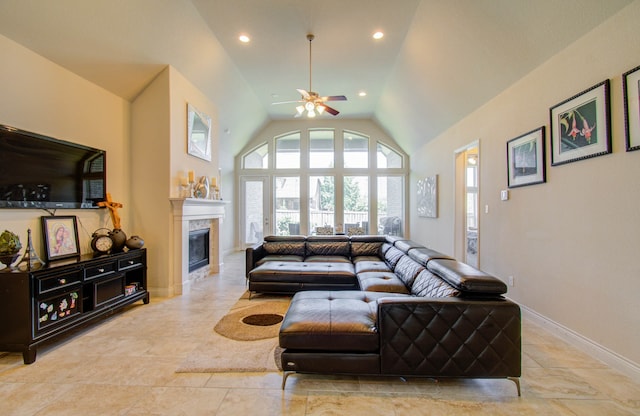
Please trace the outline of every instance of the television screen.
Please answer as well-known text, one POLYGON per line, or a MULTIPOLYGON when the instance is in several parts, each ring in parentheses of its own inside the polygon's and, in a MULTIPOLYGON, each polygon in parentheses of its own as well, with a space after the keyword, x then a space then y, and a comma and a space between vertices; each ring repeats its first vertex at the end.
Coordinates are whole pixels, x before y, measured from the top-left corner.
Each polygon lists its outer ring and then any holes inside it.
POLYGON ((0 124, 0 208, 43 208, 47 209, 66 208, 98 208, 97 203, 106 199, 106 151, 68 142, 6 126, 0 124))

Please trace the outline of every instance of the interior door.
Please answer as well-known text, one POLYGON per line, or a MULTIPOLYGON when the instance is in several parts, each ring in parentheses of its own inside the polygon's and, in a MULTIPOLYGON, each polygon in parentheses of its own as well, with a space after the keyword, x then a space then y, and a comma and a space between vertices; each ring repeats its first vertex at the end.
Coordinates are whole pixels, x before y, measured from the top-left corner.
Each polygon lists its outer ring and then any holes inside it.
POLYGON ((269 181, 267 176, 240 177, 241 189, 241 211, 240 232, 243 248, 253 245, 262 241, 264 235, 273 233, 270 227, 269 198, 266 197, 270 195, 269 186, 269 181))

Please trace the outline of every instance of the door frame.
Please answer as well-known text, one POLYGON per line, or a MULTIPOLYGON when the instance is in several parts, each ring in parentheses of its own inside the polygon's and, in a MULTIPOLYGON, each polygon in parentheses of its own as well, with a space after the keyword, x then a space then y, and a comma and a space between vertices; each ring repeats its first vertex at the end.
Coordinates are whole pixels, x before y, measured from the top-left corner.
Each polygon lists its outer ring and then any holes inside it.
MULTIPOLYGON (((466 163, 467 153, 474 148, 477 155, 478 165, 480 168, 481 163, 480 139, 476 139, 468 144, 455 150, 454 153, 454 171, 455 169, 454 191, 454 257, 466 263, 467 257, 466 206, 466 163)), ((478 200, 477 213, 477 263, 476 268, 480 268, 480 231, 481 227, 480 208, 481 183, 480 170, 478 167, 477 175, 478 189, 477 196, 478 200)))

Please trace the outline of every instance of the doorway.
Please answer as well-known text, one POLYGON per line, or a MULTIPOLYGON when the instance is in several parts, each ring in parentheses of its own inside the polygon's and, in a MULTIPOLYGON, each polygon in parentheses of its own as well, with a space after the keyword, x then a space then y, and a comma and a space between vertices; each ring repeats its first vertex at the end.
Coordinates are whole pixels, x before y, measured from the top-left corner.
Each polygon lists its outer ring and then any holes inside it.
POLYGON ((240 225, 241 245, 244 248, 254 245, 263 241, 263 235, 271 233, 270 224, 269 198, 265 198, 265 195, 270 195, 269 186, 269 181, 267 176, 259 176, 255 177, 240 177, 241 189, 241 212, 240 225))
POLYGON ((480 157, 479 142, 477 141, 455 151, 456 187, 456 196, 455 209, 456 213, 455 230, 455 253, 457 258, 474 267, 479 268, 480 231, 479 222, 479 194, 480 190, 479 173, 480 157))

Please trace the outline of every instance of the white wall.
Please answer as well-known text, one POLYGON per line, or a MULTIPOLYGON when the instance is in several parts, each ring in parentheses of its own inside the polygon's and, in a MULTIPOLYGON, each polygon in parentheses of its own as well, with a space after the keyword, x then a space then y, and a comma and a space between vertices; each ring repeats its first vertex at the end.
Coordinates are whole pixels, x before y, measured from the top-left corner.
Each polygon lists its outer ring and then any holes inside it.
POLYGON ((509 297, 558 324, 580 335, 636 367, 640 361, 640 302, 637 298, 640 287, 640 264, 637 259, 640 231, 640 217, 637 213, 640 196, 640 152, 625 152, 621 74, 640 64, 640 32, 636 29, 640 16, 640 1, 636 1, 558 54, 479 109, 423 147, 412 159, 411 196, 415 195, 415 185, 418 179, 435 174, 440 174, 440 218, 430 219, 417 217, 414 197, 411 202, 412 239, 449 254, 454 254, 454 151, 476 139, 480 140, 480 267, 506 281, 508 276, 515 276, 515 286, 509 288, 509 297), (559 166, 550 167, 549 149, 547 153, 547 183, 511 189, 509 201, 500 202, 500 190, 507 188, 506 141, 543 125, 547 126, 547 147, 550 141, 548 108, 606 79, 611 79, 611 95, 613 154, 559 166), (490 205, 489 214, 484 213, 484 205, 490 205))
POLYGON ((162 296, 171 296, 177 293, 175 285, 180 283, 173 274, 172 237, 172 212, 170 198, 179 196, 179 186, 181 179, 187 179, 188 171, 193 170, 196 177, 217 175, 219 154, 218 149, 218 138, 215 132, 218 125, 217 109, 205 95, 175 69, 168 65, 145 89, 132 104, 132 188, 132 198, 136 228, 143 238, 148 248, 149 286, 152 293, 162 296), (212 144, 212 162, 187 154, 187 102, 212 118, 214 133, 212 144))
MULTIPOLYGON (((5 37, 0 35, 0 50, 2 54, 2 63, 0 67, 0 123, 60 139, 107 150, 107 189, 115 201, 124 203, 124 207, 120 211, 123 229, 127 230, 130 224, 129 173, 128 153, 129 139, 129 102, 73 74, 5 37)), ((22 243, 27 242, 27 229, 31 228, 36 250, 40 256, 44 256, 41 234, 40 217, 48 215, 44 210, 4 209, 0 211, 0 230, 8 229, 20 235, 22 243)), ((91 233, 101 227, 113 228, 107 210, 58 210, 56 215, 76 215, 78 219, 80 245, 82 254, 91 252, 90 245, 91 233)))

